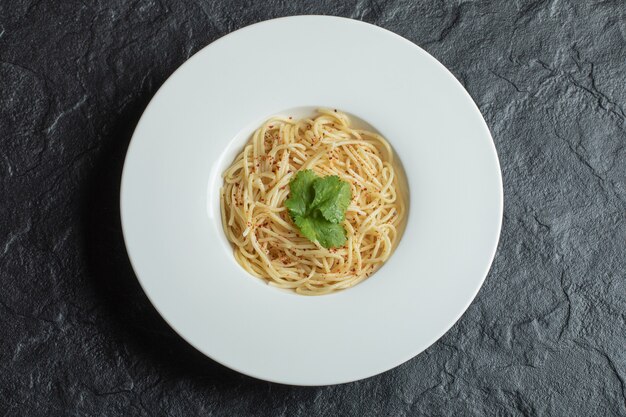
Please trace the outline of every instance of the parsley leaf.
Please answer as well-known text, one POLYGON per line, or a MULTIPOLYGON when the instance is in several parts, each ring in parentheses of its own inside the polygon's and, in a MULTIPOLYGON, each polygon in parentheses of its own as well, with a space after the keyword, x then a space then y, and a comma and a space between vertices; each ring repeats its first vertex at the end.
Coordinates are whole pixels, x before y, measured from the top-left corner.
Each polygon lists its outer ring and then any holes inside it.
POLYGON ((306 216, 309 207, 313 201, 315 196, 315 191, 313 187, 313 183, 318 178, 312 170, 305 170, 303 171, 299 171, 290 183, 290 197, 285 202, 285 206, 289 209, 291 216, 306 216))
POLYGON ((311 170, 304 170, 297 173, 290 183, 290 197, 285 201, 285 205, 289 210, 291 217, 303 236, 315 242, 326 248, 342 247, 346 241, 346 232, 341 224, 345 219, 345 213, 352 197, 349 184, 341 180, 336 176, 319 177, 311 170))
POLYGON ((345 213, 352 197, 349 184, 340 180, 338 176, 328 176, 317 180, 313 184, 315 195, 314 199, 311 205, 319 210, 325 219, 333 223, 339 223, 345 221, 345 213))
POLYGON ((333 248, 342 247, 346 241, 346 233, 344 227, 339 224, 334 224, 321 217, 312 216, 308 217, 297 216, 294 221, 300 230, 301 234, 308 239, 312 241, 316 241, 322 246, 326 248, 333 248))

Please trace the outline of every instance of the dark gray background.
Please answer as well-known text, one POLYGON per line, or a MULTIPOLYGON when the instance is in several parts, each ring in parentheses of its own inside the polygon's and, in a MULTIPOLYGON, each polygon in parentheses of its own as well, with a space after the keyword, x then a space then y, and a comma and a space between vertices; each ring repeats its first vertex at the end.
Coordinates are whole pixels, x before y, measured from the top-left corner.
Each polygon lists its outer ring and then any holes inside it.
MULTIPOLYGON (((626 416, 626 1, 422 1, 218 2, 185 0, 91 1, 3 0, 0 4, 0 416, 166 415, 371 416, 536 416, 626 416), (291 14, 334 14, 371 22, 395 32, 422 46, 450 69, 476 100, 493 134, 500 158, 504 181, 505 213, 499 250, 483 289, 460 321, 437 344, 400 367, 364 381, 339 386, 302 388, 266 383, 233 372, 198 354, 165 325, 143 294, 129 266, 120 230, 118 188, 125 151, 139 116, 159 86, 189 56, 222 35, 255 22, 291 14)), ((348 64, 338 65, 337 71, 354 71, 348 64)))

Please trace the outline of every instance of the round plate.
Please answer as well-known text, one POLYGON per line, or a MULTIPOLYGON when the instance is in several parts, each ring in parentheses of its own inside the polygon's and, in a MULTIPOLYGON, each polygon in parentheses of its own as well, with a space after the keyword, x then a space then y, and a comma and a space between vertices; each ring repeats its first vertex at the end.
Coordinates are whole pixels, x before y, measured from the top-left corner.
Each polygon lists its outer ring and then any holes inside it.
POLYGON ((123 231, 131 263, 146 294, 168 324, 193 346, 216 361, 245 374, 265 380, 298 385, 321 385, 343 383, 375 375, 398 365, 426 349, 455 323, 476 295, 488 271, 497 246, 502 216, 502 185, 498 159, 488 128, 468 93, 439 62, 411 42, 376 26, 343 18, 315 16, 300 16, 267 21, 236 31, 204 48, 175 72, 155 95, 137 126, 126 157, 121 188, 121 210, 123 231), (317 106, 336 108, 362 118, 386 137, 400 157, 408 180, 410 201, 407 228, 394 254, 375 275, 353 288, 326 296, 308 297, 273 288, 243 271, 235 261, 220 224, 219 197, 221 174, 259 122, 276 113, 304 112, 317 106))

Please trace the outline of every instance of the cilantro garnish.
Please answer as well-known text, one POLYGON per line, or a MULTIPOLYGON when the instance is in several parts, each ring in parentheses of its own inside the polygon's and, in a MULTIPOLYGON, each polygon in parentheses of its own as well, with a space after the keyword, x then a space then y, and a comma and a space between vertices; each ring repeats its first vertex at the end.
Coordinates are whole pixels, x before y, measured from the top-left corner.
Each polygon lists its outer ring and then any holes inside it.
POLYGON ((349 184, 341 180, 336 176, 319 177, 311 170, 304 170, 298 172, 290 183, 290 197, 285 201, 285 205, 289 210, 291 217, 303 236, 312 241, 317 243, 326 248, 335 248, 343 246, 346 241, 346 232, 341 224, 345 219, 345 213, 352 198, 351 191, 349 184))

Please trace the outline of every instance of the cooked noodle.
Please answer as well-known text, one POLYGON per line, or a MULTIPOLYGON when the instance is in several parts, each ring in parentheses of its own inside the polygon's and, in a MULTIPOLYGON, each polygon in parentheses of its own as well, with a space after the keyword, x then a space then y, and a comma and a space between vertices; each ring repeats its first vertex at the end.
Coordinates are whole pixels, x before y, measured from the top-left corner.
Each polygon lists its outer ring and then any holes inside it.
POLYGON ((290 117, 273 117, 256 130, 252 137, 230 167, 223 173, 224 183, 221 193, 221 209, 223 226, 228 239, 233 244, 235 259, 245 270, 277 287, 294 289, 299 294, 317 295, 351 287, 369 277, 389 258, 399 239, 405 215, 405 203, 399 189, 398 170, 394 167, 392 150, 386 140, 378 134, 350 127, 350 121, 346 115, 335 110, 320 109, 317 118, 294 120, 290 117), (301 236, 284 204, 289 195, 289 184, 296 172, 303 169, 312 169, 318 176, 336 175, 350 184, 353 198, 347 210, 343 225, 347 233, 347 241, 344 247, 327 249, 301 236))

